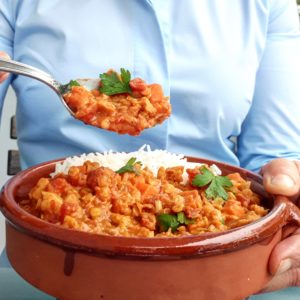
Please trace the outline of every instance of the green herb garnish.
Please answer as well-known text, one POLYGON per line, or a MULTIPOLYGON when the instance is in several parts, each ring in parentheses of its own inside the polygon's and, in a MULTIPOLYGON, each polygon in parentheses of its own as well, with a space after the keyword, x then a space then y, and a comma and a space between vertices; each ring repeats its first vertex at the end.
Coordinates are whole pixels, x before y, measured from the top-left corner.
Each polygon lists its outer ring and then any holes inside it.
POLYGON ((135 164, 140 164, 141 166, 141 162, 137 162, 135 157, 133 157, 129 159, 125 166, 121 167, 120 169, 115 172, 121 174, 122 174, 126 172, 135 173, 137 175, 141 174, 140 173, 139 171, 135 166, 135 164))
POLYGON ((180 225, 186 225, 194 223, 194 220, 186 217, 184 213, 185 212, 180 212, 175 215, 176 214, 161 214, 157 215, 157 220, 159 228, 159 229, 161 232, 165 232, 169 230, 170 227, 173 233, 174 232, 175 232, 180 225))
POLYGON ((59 89, 61 94, 65 94, 71 91, 72 87, 75 86, 80 86, 80 84, 75 80, 71 80, 68 84, 62 85, 61 85, 59 89))
POLYGON ((208 187, 205 192, 207 197, 211 199, 212 198, 220 197, 224 199, 225 200, 227 200, 228 196, 228 194, 225 188, 231 187, 233 185, 229 178, 225 176, 217 176, 215 175, 205 167, 201 167, 201 174, 197 174, 194 178, 192 182, 192 185, 198 187, 202 187, 208 185, 208 187))
POLYGON ((107 73, 100 74, 99 76, 101 79, 101 83, 100 92, 105 94, 108 95, 112 95, 124 93, 131 93, 132 91, 129 84, 131 79, 131 75, 129 71, 123 68, 120 69, 121 73, 119 77, 119 74, 114 71, 107 73))

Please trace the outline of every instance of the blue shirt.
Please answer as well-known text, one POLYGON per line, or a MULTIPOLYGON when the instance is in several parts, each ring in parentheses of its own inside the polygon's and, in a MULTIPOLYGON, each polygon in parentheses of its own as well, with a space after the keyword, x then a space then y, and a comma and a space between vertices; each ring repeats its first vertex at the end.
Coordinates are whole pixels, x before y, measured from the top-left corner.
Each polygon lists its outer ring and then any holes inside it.
POLYGON ((253 1, 237 0, 226 1, 210 0, 106 0, 73 1, 0 0, 0 49, 8 52, 13 59, 35 66, 53 75, 58 81, 65 83, 72 79, 82 77, 96 77, 110 68, 118 70, 122 67, 129 69, 134 77, 138 76, 150 82, 162 83, 166 95, 170 95, 173 111, 169 120, 158 126, 146 130, 138 137, 117 134, 88 126, 70 116, 53 91, 38 81, 22 76, 12 76, 0 89, 0 98, 2 103, 8 83, 12 84, 18 98, 17 111, 18 140, 23 168, 47 160, 87 152, 108 150, 125 151, 135 150, 146 143, 155 148, 167 149, 172 152, 214 159, 256 170, 273 157, 300 158, 300 110, 299 99, 300 55, 299 23, 295 0, 257 0, 253 1))

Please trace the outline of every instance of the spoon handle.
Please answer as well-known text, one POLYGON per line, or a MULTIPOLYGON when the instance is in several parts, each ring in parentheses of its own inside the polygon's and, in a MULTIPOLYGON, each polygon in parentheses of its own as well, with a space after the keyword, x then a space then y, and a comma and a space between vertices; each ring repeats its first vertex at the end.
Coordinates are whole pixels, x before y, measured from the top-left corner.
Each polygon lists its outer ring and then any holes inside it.
POLYGON ((59 89, 58 89, 60 85, 51 75, 39 69, 23 63, 18 62, 13 60, 2 58, 0 58, 0 71, 8 72, 26 76, 36 79, 46 84, 50 87, 57 93, 59 93, 59 89))

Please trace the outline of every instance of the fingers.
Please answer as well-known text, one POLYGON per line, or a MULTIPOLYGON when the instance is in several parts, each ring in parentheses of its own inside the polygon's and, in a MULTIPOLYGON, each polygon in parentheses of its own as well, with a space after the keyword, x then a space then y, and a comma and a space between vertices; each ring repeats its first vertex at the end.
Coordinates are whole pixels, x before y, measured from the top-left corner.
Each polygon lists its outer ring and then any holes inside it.
MULTIPOLYGON (((291 286, 300 286, 300 228, 293 232, 293 235, 286 238, 277 245, 272 252, 269 261, 269 271, 274 276, 272 279, 261 292, 269 292, 284 288, 291 286)), ((270 193, 277 195, 282 195, 290 197, 291 200, 296 199, 300 193, 300 162, 286 159, 275 159, 263 167, 261 171, 263 178, 263 183, 266 190, 270 193)), ((290 234, 294 231, 290 231, 290 234)))
POLYGON ((292 196, 298 195, 300 190, 300 166, 298 161, 294 161, 286 159, 280 159, 276 159, 270 162, 262 168, 263 182, 265 189, 270 193, 279 195, 292 196))
MULTIPOLYGON (((1 83, 6 80, 9 75, 7 72, 0 72, 0 83, 1 83)), ((0 51, 0 57, 7 58, 5 59, 10 59, 10 57, 6 52, 0 51)))
POLYGON ((300 267, 300 229, 297 229, 293 235, 285 239, 278 244, 273 250, 269 260, 269 270, 271 274, 282 273, 287 270, 284 270, 282 265, 281 267, 280 264, 287 266, 282 262, 285 260, 290 260, 291 266, 289 267, 300 267))
POLYGON ((299 286, 300 284, 300 268, 293 268, 279 275, 274 277, 268 284, 265 289, 264 288, 261 292, 263 293, 275 291, 281 289, 282 289, 293 286, 299 286))
POLYGON ((272 252, 269 261, 269 270, 272 275, 275 275, 272 279, 263 290, 262 292, 268 292, 273 291, 291 286, 300 286, 300 229, 298 229, 293 235, 285 239, 276 246, 272 252))

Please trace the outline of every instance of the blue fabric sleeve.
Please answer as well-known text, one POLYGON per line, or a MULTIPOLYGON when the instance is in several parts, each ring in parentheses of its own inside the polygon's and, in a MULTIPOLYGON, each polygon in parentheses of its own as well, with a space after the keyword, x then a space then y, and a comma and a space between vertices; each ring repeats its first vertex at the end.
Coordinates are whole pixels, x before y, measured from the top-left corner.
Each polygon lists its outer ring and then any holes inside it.
MULTIPOLYGON (((3 51, 10 55, 10 57, 13 57, 13 49, 14 29, 14 18, 15 20, 14 13, 15 9, 16 1, 6 0, 1 0, 0 3, 0 51, 3 51)), ((3 103, 7 89, 11 80, 11 75, 4 83, 0 84, 0 123, 1 121, 1 115, 2 111, 3 103)))
POLYGON ((296 159, 300 159, 300 104, 299 89, 300 67, 300 45, 299 22, 296 1, 287 0, 273 1, 267 31, 267 38, 264 52, 257 75, 255 91, 252 106, 248 115, 243 124, 241 134, 238 138, 238 154, 242 167, 258 171, 260 167, 270 160, 277 157, 282 157, 296 159))

